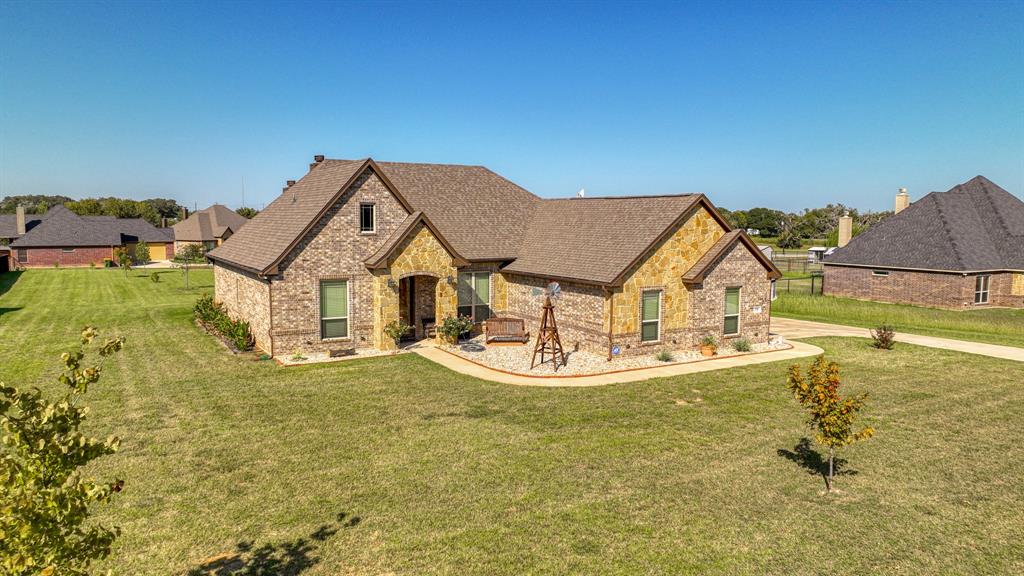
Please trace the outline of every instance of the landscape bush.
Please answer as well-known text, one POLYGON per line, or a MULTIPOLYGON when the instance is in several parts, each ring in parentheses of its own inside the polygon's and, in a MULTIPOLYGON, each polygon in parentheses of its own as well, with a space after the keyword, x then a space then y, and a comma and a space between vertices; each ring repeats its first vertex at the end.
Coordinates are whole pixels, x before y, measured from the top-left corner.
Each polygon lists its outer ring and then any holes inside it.
POLYGON ((449 316, 444 318, 440 325, 437 328, 438 332, 442 334, 449 343, 458 344, 458 338, 465 334, 469 333, 473 325, 471 318, 464 316, 449 316))
POLYGON ((749 340, 745 338, 738 338, 732 342, 732 346, 736 351, 743 352, 751 352, 752 346, 749 340))
POLYGON ((665 362, 670 362, 674 359, 670 351, 666 349, 663 349, 657 353, 655 357, 658 361, 665 362))
POLYGON ((239 351, 251 350, 254 342, 248 322, 232 319, 223 309, 222 305, 214 300, 212 295, 204 294, 196 302, 193 307, 194 316, 206 329, 217 333, 229 341, 239 351))
POLYGON ((893 327, 885 324, 884 324, 875 329, 871 330, 872 344, 871 342, 872 347, 879 349, 889 350, 893 349, 895 334, 893 327))

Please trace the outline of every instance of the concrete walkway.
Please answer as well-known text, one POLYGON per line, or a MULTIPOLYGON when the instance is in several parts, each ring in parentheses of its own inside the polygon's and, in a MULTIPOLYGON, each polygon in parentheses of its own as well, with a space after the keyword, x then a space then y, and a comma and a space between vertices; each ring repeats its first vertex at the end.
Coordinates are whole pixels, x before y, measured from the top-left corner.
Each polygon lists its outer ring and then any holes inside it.
POLYGON ((801 342, 788 342, 792 345, 790 349, 683 363, 587 376, 556 377, 526 376, 507 373, 485 367, 435 347, 423 346, 410 347, 409 350, 456 372, 485 380, 514 385, 552 387, 584 387, 633 382, 654 378, 674 376, 808 357, 822 354, 823 350, 815 346, 801 342))
MULTIPOLYGON (((896 341, 922 346, 975 354, 1024 362, 1024 348, 1006 346, 903 333, 897 332, 895 337, 896 341)), ((795 339, 824 336, 837 336, 871 338, 869 329, 817 322, 773 317, 771 321, 771 332, 783 335, 788 342, 795 339)))

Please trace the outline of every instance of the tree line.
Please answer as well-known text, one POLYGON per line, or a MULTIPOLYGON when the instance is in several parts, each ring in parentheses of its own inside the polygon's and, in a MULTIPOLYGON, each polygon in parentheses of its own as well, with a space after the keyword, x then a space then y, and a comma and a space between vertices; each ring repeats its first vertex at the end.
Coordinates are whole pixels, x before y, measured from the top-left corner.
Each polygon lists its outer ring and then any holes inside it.
MULTIPOLYGON (((0 204, 0 213, 15 213, 17 206, 23 205, 27 214, 43 214, 54 206, 62 205, 78 215, 87 216, 112 216, 120 218, 141 218, 158 227, 165 221, 170 225, 180 221, 184 208, 174 199, 158 198, 137 200, 113 197, 89 198, 77 200, 61 195, 19 195, 4 197, 0 204)), ((252 218, 258 211, 252 208, 242 207, 235 211, 248 218, 252 218)))
POLYGON ((758 230, 761 236, 777 238, 779 246, 785 248, 799 248, 805 240, 824 239, 825 243, 833 246, 837 244, 839 218, 846 214, 853 218, 853 236, 892 215, 892 211, 875 212, 871 211, 862 212, 842 204, 830 204, 821 208, 805 209, 800 213, 789 213, 768 208, 758 207, 747 210, 735 210, 719 209, 720 213, 726 218, 733 227, 758 230))

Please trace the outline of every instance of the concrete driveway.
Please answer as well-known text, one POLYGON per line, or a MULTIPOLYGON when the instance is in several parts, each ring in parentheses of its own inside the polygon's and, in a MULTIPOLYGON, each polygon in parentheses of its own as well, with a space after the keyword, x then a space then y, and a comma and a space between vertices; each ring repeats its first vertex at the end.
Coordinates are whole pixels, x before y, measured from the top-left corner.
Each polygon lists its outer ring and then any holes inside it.
MULTIPOLYGON (((1024 362, 1024 348, 1006 346, 903 333, 897 331, 895 341, 929 347, 950 350, 1024 362)), ((784 336, 787 340, 823 336, 838 336, 870 338, 870 329, 817 322, 773 317, 771 321, 771 331, 784 336)))

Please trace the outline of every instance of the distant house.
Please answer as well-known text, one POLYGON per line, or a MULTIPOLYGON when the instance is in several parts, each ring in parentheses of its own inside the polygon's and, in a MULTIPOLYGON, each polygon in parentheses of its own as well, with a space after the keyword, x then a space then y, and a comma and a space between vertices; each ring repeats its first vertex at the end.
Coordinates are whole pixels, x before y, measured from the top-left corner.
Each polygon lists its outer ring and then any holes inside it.
POLYGON ((215 204, 207 208, 193 213, 186 219, 173 226, 175 247, 178 251, 187 244, 200 244, 205 251, 211 250, 219 245, 247 223, 248 219, 227 207, 219 204, 215 204))
POLYGON ((991 305, 1024 308, 1024 202, 981 175, 944 192, 933 192, 911 205, 904 189, 897 197, 895 215, 871 227, 825 259, 824 293, 861 299, 959 309, 991 305))
POLYGON ((733 230, 703 194, 542 199, 484 167, 325 159, 318 155, 309 172, 232 237, 206 255, 214 262, 215 295, 232 316, 249 321, 257 346, 271 356, 301 351, 330 353, 357 348, 394 348, 384 328, 399 319, 413 327, 417 338, 427 337, 446 317, 465 316, 481 327, 494 317, 522 319, 531 335, 539 329, 543 287, 559 281, 558 324, 563 345, 618 357, 652 353, 666 347, 693 347, 707 334, 728 342, 739 337, 761 344, 769 339, 771 280, 781 275, 742 229, 733 230))
MULTIPOLYGON (((104 260, 113 260, 113 251, 117 248, 127 248, 133 253, 139 241, 148 244, 150 260, 163 260, 173 257, 173 236, 170 229, 157 228, 142 219, 117 218, 110 216, 79 216, 62 206, 54 206, 44 215, 26 216, 20 207, 14 219, 13 239, 10 243, 9 266, 13 268, 103 265, 104 260)), ((4 219, 0 233, 7 235, 12 232, 7 229, 8 219, 4 219)))

